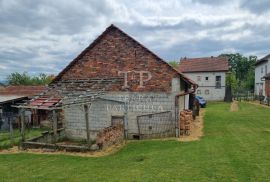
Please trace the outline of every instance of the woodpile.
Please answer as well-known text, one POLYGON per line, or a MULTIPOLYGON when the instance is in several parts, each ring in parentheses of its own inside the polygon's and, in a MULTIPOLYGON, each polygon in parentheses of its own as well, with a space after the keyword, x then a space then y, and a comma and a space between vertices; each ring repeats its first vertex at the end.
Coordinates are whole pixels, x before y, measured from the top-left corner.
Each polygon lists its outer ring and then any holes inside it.
POLYGON ((105 128, 101 131, 99 132, 97 136, 96 143, 99 147, 101 149, 103 149, 115 144, 121 143, 124 139, 124 128, 122 124, 116 124, 116 125, 105 128))
POLYGON ((188 135, 190 134, 191 122, 193 121, 192 112, 191 110, 184 110, 180 112, 179 120, 180 130, 180 135, 188 135))

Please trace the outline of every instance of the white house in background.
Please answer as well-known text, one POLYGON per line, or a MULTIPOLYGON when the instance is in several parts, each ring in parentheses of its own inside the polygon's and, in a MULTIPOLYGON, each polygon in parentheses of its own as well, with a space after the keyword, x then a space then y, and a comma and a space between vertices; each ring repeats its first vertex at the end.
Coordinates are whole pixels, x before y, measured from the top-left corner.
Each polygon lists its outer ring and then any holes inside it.
POLYGON ((226 74, 229 70, 229 67, 227 58, 223 57, 204 57, 202 58, 182 58, 180 61, 179 66, 179 70, 197 83, 199 87, 198 88, 195 94, 203 97, 207 100, 223 100, 225 96, 225 92, 226 74))
POLYGON ((255 95, 261 95, 265 96, 265 79, 263 77, 268 73, 270 73, 270 54, 269 54, 264 57, 258 60, 255 65, 255 95))

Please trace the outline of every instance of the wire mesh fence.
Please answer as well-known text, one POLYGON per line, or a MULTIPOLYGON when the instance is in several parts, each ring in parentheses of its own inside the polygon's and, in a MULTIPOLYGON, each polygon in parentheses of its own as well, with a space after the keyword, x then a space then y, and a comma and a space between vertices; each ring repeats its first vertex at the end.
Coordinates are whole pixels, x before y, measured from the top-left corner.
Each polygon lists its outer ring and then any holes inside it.
POLYGON ((234 94, 233 95, 233 99, 239 101, 254 101, 256 98, 255 94, 251 92, 247 91, 243 92, 238 92, 234 94))
MULTIPOLYGON (((21 134, 20 118, 18 113, 10 112, 5 112, 0 114, 0 150, 3 149, 7 149, 13 147, 11 146, 16 146, 20 143, 22 138, 21 134)), ((26 131, 25 132, 26 138, 29 138, 39 136, 43 130, 38 128, 39 129, 33 129, 30 123, 30 121, 28 116, 25 116, 26 131)))
POLYGON ((270 106, 270 98, 269 97, 261 96, 259 98, 260 104, 261 104, 265 105, 270 106))
POLYGON ((262 94, 258 95, 256 95, 252 92, 248 91, 243 91, 245 92, 238 92, 233 95, 233 99, 239 101, 254 101, 256 100, 260 102, 260 104, 270 106, 270 97, 264 96, 262 94))
POLYGON ((140 139, 160 138, 169 137, 174 137, 175 135, 175 124, 172 118, 172 112, 170 111, 165 111, 167 112, 162 112, 137 116, 137 121, 139 132, 140 139))

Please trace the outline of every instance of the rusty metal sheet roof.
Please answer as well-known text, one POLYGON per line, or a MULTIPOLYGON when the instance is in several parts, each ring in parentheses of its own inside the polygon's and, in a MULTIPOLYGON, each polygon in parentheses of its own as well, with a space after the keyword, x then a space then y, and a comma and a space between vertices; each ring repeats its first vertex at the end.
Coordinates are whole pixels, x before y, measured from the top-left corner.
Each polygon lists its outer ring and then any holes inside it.
POLYGON ((30 102, 29 106, 35 106, 41 109, 42 108, 46 108, 55 107, 58 103, 59 105, 62 100, 61 98, 36 98, 38 99, 34 99, 31 101, 30 102))
POLYGON ((18 100, 22 100, 28 98, 24 96, 12 95, 7 95, 9 96, 4 95, 0 95, 0 104, 14 101, 18 100))

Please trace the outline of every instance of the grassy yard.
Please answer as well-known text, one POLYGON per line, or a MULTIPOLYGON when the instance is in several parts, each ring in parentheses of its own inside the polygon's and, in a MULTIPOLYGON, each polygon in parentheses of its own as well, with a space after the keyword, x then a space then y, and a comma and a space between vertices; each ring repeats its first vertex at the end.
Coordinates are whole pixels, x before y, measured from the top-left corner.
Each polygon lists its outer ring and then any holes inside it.
POLYGON ((206 110, 204 131, 205 135, 200 141, 190 142, 180 142, 172 140, 168 141, 137 141, 131 142, 120 151, 112 155, 96 158, 90 158, 59 155, 12 154, 8 155, 0 155, 0 180, 7 181, 270 181, 270 109, 260 107, 245 103, 240 103, 240 107, 238 112, 229 112, 231 105, 224 103, 211 103, 206 110))
MULTIPOLYGON (((17 129, 13 131, 13 142, 10 138, 10 133, 8 132, 0 132, 0 150, 2 149, 6 149, 12 147, 14 145, 18 145, 21 139, 20 131, 17 129)), ((34 137, 40 135, 42 130, 40 129, 33 129, 29 130, 26 130, 25 135, 26 139, 34 137)))

